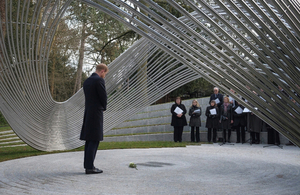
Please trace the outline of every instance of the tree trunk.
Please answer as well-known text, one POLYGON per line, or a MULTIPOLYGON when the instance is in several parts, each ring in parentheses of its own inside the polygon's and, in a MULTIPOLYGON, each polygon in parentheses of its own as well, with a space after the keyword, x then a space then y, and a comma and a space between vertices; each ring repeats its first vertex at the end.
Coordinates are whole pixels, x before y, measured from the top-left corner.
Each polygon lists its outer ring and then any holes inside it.
POLYGON ((85 35, 86 27, 86 23, 84 22, 82 22, 82 27, 81 40, 79 52, 79 60, 77 70, 76 79, 73 94, 74 94, 81 88, 82 72, 83 65, 84 53, 85 46, 86 34, 85 35))

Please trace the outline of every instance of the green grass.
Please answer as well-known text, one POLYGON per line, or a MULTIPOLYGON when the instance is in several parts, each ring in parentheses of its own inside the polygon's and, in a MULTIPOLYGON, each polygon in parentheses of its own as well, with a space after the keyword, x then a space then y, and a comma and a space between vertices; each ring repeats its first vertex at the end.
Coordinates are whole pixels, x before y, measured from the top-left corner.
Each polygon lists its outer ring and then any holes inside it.
POLYGON ((0 129, 0 133, 2 131, 11 130, 11 127, 9 126, 1 126, 0 129))
MULTIPOLYGON (((98 149, 100 150, 117 149, 143 148, 152 148, 173 147, 185 147, 188 145, 201 145, 201 143, 181 142, 182 143, 167 141, 149 141, 141 142, 143 141, 140 141, 136 142, 101 142, 98 149)), ((22 146, 18 147, 14 147, 0 148, 0 162, 15 159, 33 156, 48 154, 67 152, 81 151, 85 150, 83 146, 76 149, 65 151, 44 152, 34 149, 29 146, 22 146)))
POLYGON ((0 139, 1 139, 14 138, 12 137, 18 138, 16 134, 8 133, 10 134, 0 134, 0 139))
POLYGON ((0 147, 7 147, 16 145, 25 144, 21 139, 20 141, 18 140, 20 142, 16 142, 3 144, 3 142, 1 142, 0 147))

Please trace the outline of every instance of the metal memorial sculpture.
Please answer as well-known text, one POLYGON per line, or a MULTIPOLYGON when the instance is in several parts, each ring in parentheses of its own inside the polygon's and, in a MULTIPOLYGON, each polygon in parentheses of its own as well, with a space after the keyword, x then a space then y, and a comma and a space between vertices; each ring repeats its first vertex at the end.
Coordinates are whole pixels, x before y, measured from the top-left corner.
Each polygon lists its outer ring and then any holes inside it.
MULTIPOLYGON (((109 65, 110 71, 106 79, 108 98, 108 109, 105 113, 105 132, 109 130, 178 87, 198 78, 202 77, 239 101, 255 114, 294 143, 300 147, 300 81, 300 29, 300 3, 296 0, 258 0, 252 1, 224 0, 163 1, 167 6, 180 12, 180 17, 176 17, 153 1, 121 0, 110 1, 106 0, 81 0, 86 4, 99 10, 122 22, 143 37, 109 65), (120 110, 121 104, 124 109, 120 110)), ((78 139, 81 127, 84 107, 84 97, 81 89, 66 102, 57 102, 53 100, 49 91, 47 72, 48 55, 58 23, 71 1, 46 1, 40 0, 32 1, 20 0, 12 1, 18 4, 18 14, 12 18, 12 2, 7 0, 1 8, 0 48, 0 110, 18 136, 29 145, 37 149, 46 151, 72 149, 84 144, 78 139), (29 13, 32 17, 31 21, 26 20, 29 13)))

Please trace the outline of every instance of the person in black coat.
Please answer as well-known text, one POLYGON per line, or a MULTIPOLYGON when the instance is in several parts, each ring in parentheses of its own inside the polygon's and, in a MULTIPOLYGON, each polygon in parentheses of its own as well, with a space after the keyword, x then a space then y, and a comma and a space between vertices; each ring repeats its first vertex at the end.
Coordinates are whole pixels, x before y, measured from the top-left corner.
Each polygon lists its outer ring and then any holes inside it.
POLYGON ((219 110, 217 106, 215 101, 213 99, 210 103, 210 107, 209 105, 206 109, 205 115, 207 116, 206 124, 206 128, 208 128, 208 132, 207 137, 208 142, 211 142, 211 131, 213 128, 213 142, 216 143, 216 137, 217 129, 219 125, 219 110), (211 111, 214 110, 215 108, 215 114, 212 114, 211 111))
POLYGON ((197 99, 193 100, 192 105, 189 110, 190 119, 189 126, 191 126, 191 142, 194 142, 195 140, 194 130, 196 126, 196 142, 200 142, 200 140, 199 127, 201 126, 201 122, 200 118, 201 114, 201 108, 197 100, 195 100, 197 99))
POLYGON ((84 166, 86 174, 102 173, 103 171, 94 167, 94 161, 98 148, 99 142, 103 140, 103 113, 106 109, 107 103, 107 97, 104 79, 108 70, 107 66, 104 64, 100 64, 96 66, 96 72, 91 75, 88 79, 86 79, 83 85, 83 89, 85 97, 85 108, 82 128, 80 136, 80 140, 85 140, 84 161, 84 166))
POLYGON ((262 131, 264 122, 261 119, 251 112, 251 114, 249 116, 249 128, 248 132, 249 131, 251 136, 251 140, 253 144, 259 144, 260 142, 260 132, 262 131))
POLYGON ((220 118, 219 122, 221 125, 223 132, 223 144, 225 144, 226 140, 226 130, 228 130, 228 140, 227 138, 228 143, 230 143, 231 131, 231 124, 233 123, 233 119, 232 106, 229 102, 229 98, 228 97, 224 97, 224 103, 221 105, 220 110, 220 118))
POLYGON ((174 126, 174 142, 178 142, 176 141, 182 142, 182 139, 183 127, 187 125, 187 121, 185 116, 186 112, 187 112, 185 107, 181 102, 181 98, 179 97, 178 96, 175 100, 175 104, 172 105, 171 109, 172 117, 171 122, 171 126, 174 126))
POLYGON ((214 88, 214 92, 211 96, 209 101, 209 105, 210 104, 212 100, 216 100, 214 101, 216 102, 219 109, 220 111, 220 107, 223 103, 223 95, 219 93, 219 88, 215 87, 214 88))
POLYGON ((233 109, 233 127, 236 131, 237 135, 237 142, 235 143, 240 143, 240 138, 242 135, 242 143, 245 143, 245 126, 247 125, 247 121, 246 118, 247 114, 243 112, 239 113, 237 113, 239 108, 238 108, 239 106, 241 110, 244 110, 246 108, 240 104, 240 103, 236 101, 236 105, 233 109))

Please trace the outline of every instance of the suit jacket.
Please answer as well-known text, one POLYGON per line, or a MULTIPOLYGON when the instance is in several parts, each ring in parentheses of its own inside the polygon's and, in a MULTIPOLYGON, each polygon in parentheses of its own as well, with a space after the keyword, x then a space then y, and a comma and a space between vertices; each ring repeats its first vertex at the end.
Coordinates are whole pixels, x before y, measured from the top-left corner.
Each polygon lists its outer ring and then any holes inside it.
POLYGON ((182 104, 179 105, 175 103, 176 104, 173 104, 170 111, 171 111, 172 115, 171 126, 186 126, 187 124, 186 116, 185 115, 187 111, 186 110, 185 106, 182 104), (176 116, 178 114, 173 111, 175 110, 177 106, 183 110, 183 111, 182 115, 183 114, 180 118, 176 116))
POLYGON ((218 98, 220 102, 217 104, 217 105, 220 110, 220 107, 223 103, 223 95, 219 93, 218 93, 216 98, 214 93, 213 93, 210 98, 209 103, 210 104, 212 100, 214 100, 218 98))
POLYGON ((94 73, 84 82, 83 87, 85 98, 85 109, 83 123, 80 138, 81 140, 85 140, 102 141, 103 139, 103 113, 106 109, 107 103, 107 97, 104 79, 98 76, 98 74, 94 73))

